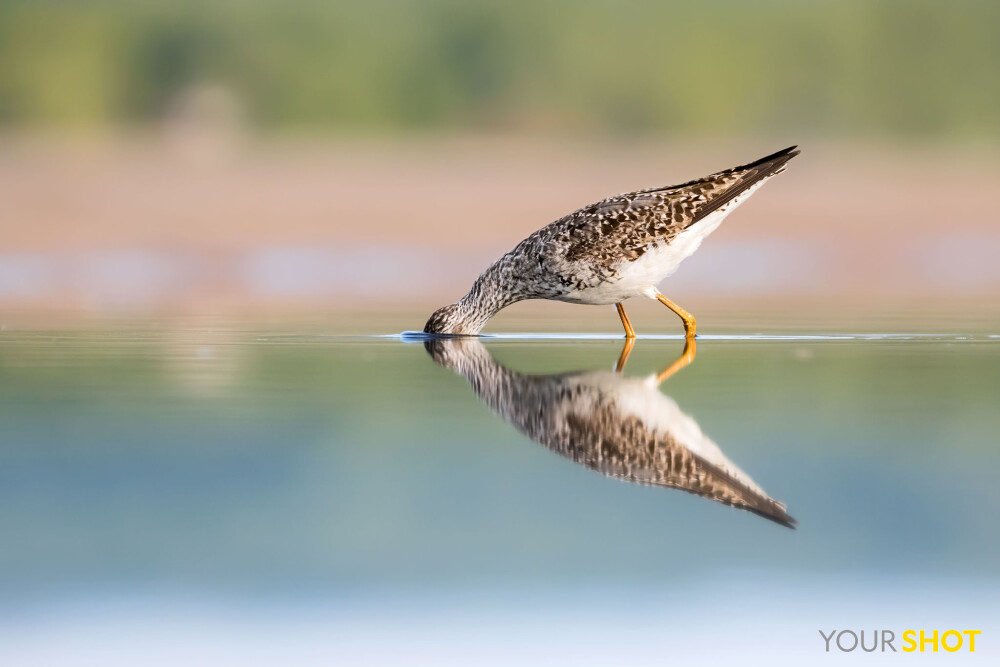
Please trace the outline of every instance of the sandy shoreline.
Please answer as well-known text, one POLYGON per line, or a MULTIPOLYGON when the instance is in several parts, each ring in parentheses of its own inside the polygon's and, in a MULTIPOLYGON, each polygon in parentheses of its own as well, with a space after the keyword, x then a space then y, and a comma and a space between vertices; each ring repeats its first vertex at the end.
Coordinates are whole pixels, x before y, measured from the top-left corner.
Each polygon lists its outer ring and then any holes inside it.
MULTIPOLYGON (((683 180, 753 158, 772 144, 697 147, 687 143, 562 144, 494 139, 379 141, 227 142, 181 137, 67 143, 7 136, 0 141, 0 305, 79 308, 176 307, 211 301, 232 306, 310 303, 351 306, 373 301, 380 306, 415 300, 432 303, 457 297, 481 268, 539 226, 586 203, 623 190, 683 180)), ((985 298, 1000 290, 1000 271, 993 260, 1000 248, 1000 221, 990 204, 1000 165, 985 153, 816 145, 808 145, 789 170, 735 214, 670 281, 679 294, 711 299, 849 294, 862 298, 914 297, 923 294, 985 298)))

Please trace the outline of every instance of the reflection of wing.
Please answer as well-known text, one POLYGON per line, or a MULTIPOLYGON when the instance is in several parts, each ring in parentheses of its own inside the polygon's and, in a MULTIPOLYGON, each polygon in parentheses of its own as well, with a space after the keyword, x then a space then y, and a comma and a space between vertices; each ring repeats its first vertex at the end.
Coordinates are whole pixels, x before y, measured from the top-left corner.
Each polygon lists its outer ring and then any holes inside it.
POLYGON ((723 456, 721 461, 712 461, 694 452, 669 433, 659 433, 651 429, 636 416, 622 414, 611 408, 587 414, 573 412, 567 415, 564 437, 544 444, 558 453, 602 474, 638 484, 676 488, 728 505, 749 511, 788 527, 795 526, 795 520, 787 514, 784 504, 773 500, 723 456))
POLYGON ((625 378, 621 374, 606 372, 584 372, 534 376, 511 371, 495 362, 478 340, 436 340, 427 346, 434 360, 467 378, 480 399, 527 436, 564 457, 607 476, 639 484, 675 488, 754 513, 791 528, 797 522, 788 515, 783 504, 770 498, 753 480, 731 462, 713 441, 704 436, 695 421, 679 410, 675 402, 659 391, 655 381, 625 378))

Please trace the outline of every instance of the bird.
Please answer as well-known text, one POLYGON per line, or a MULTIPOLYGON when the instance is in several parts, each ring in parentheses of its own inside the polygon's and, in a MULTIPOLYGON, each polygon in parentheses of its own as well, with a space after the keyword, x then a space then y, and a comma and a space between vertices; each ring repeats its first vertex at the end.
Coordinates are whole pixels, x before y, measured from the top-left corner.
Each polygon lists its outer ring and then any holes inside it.
POLYGON ((496 361, 477 337, 440 337, 424 341, 425 348, 435 362, 465 378, 483 403, 526 436, 563 457, 606 476, 641 485, 677 489, 755 514, 791 529, 797 525, 784 504, 772 498, 728 458, 691 417, 681 411, 677 403, 657 389, 664 380, 694 360, 695 338, 686 338, 684 353, 664 371, 644 377, 626 377, 622 372, 634 339, 628 339, 614 371, 579 371, 540 375, 523 373, 509 369, 496 361))
POLYGON ((755 161, 677 185, 650 188, 612 196, 575 211, 537 230, 487 268, 462 298, 435 311, 427 321, 423 333, 435 335, 477 335, 497 312, 509 305, 527 299, 544 299, 590 305, 615 305, 628 339, 636 335, 622 303, 627 299, 641 296, 657 300, 682 318, 686 337, 696 336, 696 318, 660 292, 657 285, 676 270, 679 264, 698 249, 703 240, 736 208, 768 180, 785 169, 787 162, 800 153, 795 145, 755 161))

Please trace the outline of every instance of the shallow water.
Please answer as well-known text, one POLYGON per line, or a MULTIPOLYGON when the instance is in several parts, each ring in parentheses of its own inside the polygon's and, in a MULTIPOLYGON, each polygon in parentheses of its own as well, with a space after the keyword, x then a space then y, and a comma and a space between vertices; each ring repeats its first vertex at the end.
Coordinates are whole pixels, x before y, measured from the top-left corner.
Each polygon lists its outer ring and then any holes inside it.
POLYGON ((678 337, 644 337, 635 344, 620 375, 621 338, 496 335, 459 350, 453 342, 436 348, 412 337, 333 336, 181 327, 135 331, 6 332, 0 335, 0 629, 1 664, 84 664, 97 653, 105 664, 266 664, 293 659, 298 664, 616 663, 625 645, 632 664, 664 664, 664 657, 795 663, 824 656, 820 628, 979 628, 983 633, 976 655, 949 654, 950 661, 995 655, 1000 577, 999 466, 1000 339, 995 335, 860 334, 700 336, 693 362, 670 369, 685 348, 678 337), (642 452, 681 456, 693 446, 700 462, 696 482, 729 485, 726 492, 642 486, 621 478, 685 486, 642 452), (786 507, 799 524, 794 530, 718 500, 746 494, 748 484, 786 507), (595 445, 580 442, 600 427, 585 420, 599 412, 609 435, 595 445), (706 453, 702 435, 719 447, 706 453))

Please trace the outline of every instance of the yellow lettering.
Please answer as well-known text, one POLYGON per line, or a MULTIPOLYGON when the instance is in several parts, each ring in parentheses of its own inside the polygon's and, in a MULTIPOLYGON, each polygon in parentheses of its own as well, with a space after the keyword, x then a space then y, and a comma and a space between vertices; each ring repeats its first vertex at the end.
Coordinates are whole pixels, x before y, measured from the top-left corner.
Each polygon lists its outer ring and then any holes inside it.
POLYGON ((903 639, 903 646, 902 650, 905 652, 914 652, 916 649, 916 643, 915 639, 916 631, 911 629, 912 630, 905 630, 902 635, 903 639))
POLYGON ((969 637, 969 648, 970 652, 975 652, 975 637, 980 634, 981 634, 981 630, 963 630, 963 634, 969 637))
POLYGON ((949 630, 944 632, 940 641, 942 648, 949 652, 954 652, 960 649, 963 644, 962 634, 955 630, 949 630), (953 636, 957 638, 957 642, 953 647, 948 645, 947 639, 949 636, 953 636))
POLYGON ((926 638, 924 630, 920 630, 919 634, 920 642, 920 652, 924 652, 924 648, 929 642, 933 647, 933 652, 938 652, 938 631, 934 630, 932 635, 926 638))

